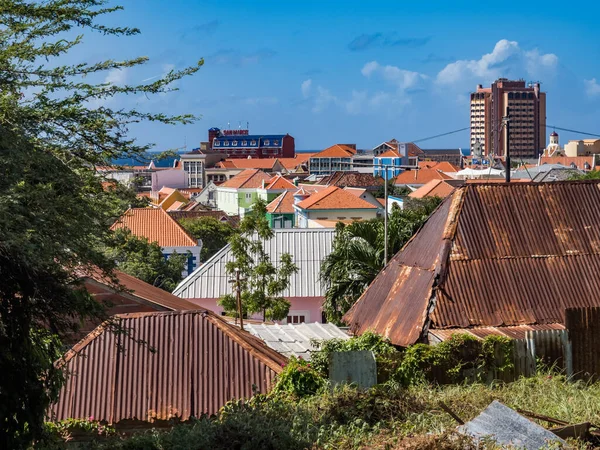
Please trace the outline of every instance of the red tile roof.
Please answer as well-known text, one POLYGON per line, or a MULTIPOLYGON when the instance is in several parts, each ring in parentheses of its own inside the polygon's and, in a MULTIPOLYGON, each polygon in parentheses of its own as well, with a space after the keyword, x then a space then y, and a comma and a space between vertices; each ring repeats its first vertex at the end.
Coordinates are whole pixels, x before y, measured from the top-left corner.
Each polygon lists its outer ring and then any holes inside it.
POLYGON ((439 170, 443 172, 457 172, 460 170, 458 167, 447 161, 443 161, 439 162, 435 161, 419 161, 419 169, 434 169, 439 170))
MULTIPOLYGON (((540 165, 545 164, 561 164, 568 167, 573 163, 575 164, 577 168, 583 170, 586 163, 588 163, 591 168, 594 168, 594 156, 579 156, 575 157, 559 156, 554 156, 550 157, 540 157, 540 165)), ((600 158, 598 161, 600 162, 600 158)))
POLYGON ((267 212, 271 213, 292 214, 295 212, 293 205, 294 205, 294 191, 286 191, 281 194, 277 197, 271 202, 267 206, 267 212))
POLYGON ((288 170, 292 170, 303 164, 306 164, 311 157, 318 153, 297 153, 294 158, 278 158, 281 164, 288 170))
POLYGON ((420 169, 416 170, 407 170, 398 175, 394 180, 394 185, 423 185, 430 181, 434 179, 445 180, 452 180, 453 178, 436 169, 420 169))
POLYGON ((263 183, 267 184, 271 178, 269 175, 261 170, 255 169, 246 169, 223 183, 218 187, 232 188, 241 189, 239 188, 249 189, 262 187, 263 183))
POLYGON ((400 154, 395 150, 389 150, 379 155, 379 157, 388 158, 400 157, 400 154))
POLYGON ((435 179, 430 181, 413 192, 409 194, 409 197, 414 198, 420 199, 426 197, 432 197, 436 196, 441 198, 445 198, 449 195, 454 191, 456 187, 448 183, 446 180, 435 179))
POLYGON ((426 328, 433 329, 559 324, 564 323, 564 309, 574 307, 600 307, 600 278, 588 275, 600 271, 600 208, 589 207, 600 203, 600 189, 597 181, 568 181, 548 183, 467 184, 446 198, 421 229, 380 273, 344 318, 354 332, 362 333, 370 329, 388 338, 396 345, 405 346, 418 342, 426 328))
POLYGON ((384 184, 383 178, 379 177, 375 177, 371 174, 367 173, 361 173, 353 171, 337 171, 332 174, 324 178, 320 182, 321 185, 331 185, 339 187, 350 187, 373 188, 378 188, 384 184))
POLYGON ((197 246, 198 242, 189 235, 167 212, 160 208, 134 208, 126 211, 120 219, 112 225, 111 229, 127 228, 131 231, 133 235, 146 238, 151 242, 156 242, 162 247, 188 247, 197 246))
POLYGON ((312 156, 315 158, 326 157, 332 157, 336 158, 339 157, 346 158, 351 157, 357 152, 353 148, 343 144, 336 144, 312 156))
POLYGON ((266 190, 272 190, 291 189, 295 189, 297 188, 292 182, 281 176, 277 175, 271 179, 265 187, 266 190))
POLYGON ((306 199, 300 202, 297 206, 302 209, 314 210, 329 209, 376 209, 377 207, 362 199, 358 198, 354 195, 346 191, 335 186, 330 186, 328 188, 313 194, 306 199))
POLYGON ((281 164, 278 158, 241 158, 239 159, 230 159, 222 161, 216 165, 221 164, 225 168, 252 169, 262 169, 271 171, 275 168, 278 163, 281 164))

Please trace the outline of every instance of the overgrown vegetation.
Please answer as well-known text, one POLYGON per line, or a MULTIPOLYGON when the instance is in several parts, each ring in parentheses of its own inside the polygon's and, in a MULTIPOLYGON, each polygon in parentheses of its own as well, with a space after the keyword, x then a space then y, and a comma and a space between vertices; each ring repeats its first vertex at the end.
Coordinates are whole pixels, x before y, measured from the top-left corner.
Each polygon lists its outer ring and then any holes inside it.
MULTIPOLYGON (((329 321, 339 323, 341 318, 356 301, 384 266, 384 224, 382 219, 358 222, 347 225, 339 223, 336 228, 336 233, 332 252, 322 261, 320 277, 326 291, 323 309, 329 321)), ((394 208, 388 218, 388 259, 400 250, 423 224, 441 201, 438 196, 406 202, 404 209, 394 208)))
MULTIPOLYGON (((456 422, 438 406, 441 400, 465 421, 473 418, 495 399, 515 409, 520 408, 574 423, 586 422, 600 423, 600 383, 589 384, 567 381, 564 376, 549 371, 530 378, 522 378, 515 382, 484 384, 480 383, 438 386, 427 383, 406 387, 392 381, 363 392, 348 386, 332 390, 323 388, 315 395, 302 398, 274 393, 268 396, 259 395, 247 401, 235 401, 230 403, 214 418, 205 417, 187 424, 178 425, 168 432, 150 431, 125 438, 98 442, 98 447, 121 449, 158 449, 165 450, 187 448, 202 449, 363 449, 488 449, 499 448, 487 441, 478 447, 470 440, 456 433, 456 422)), ((582 443, 573 442, 577 448, 584 448, 582 443)))

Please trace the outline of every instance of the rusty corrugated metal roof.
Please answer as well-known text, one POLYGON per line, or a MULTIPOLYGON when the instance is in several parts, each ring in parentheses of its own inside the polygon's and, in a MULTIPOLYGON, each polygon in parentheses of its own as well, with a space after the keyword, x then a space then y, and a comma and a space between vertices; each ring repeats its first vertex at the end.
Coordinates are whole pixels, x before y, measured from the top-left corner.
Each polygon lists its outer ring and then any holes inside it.
POLYGON ((429 335, 438 341, 443 341, 448 339, 455 334, 468 334, 477 338, 482 339, 491 335, 508 337, 512 339, 524 339, 527 331, 552 330, 562 330, 566 328, 561 324, 548 324, 546 325, 526 325, 502 327, 487 327, 465 328, 439 329, 435 329, 429 330, 429 335))
POLYGON ((600 269, 600 186, 597 181, 570 181, 551 183, 472 184, 459 189, 444 201, 420 231, 390 262, 344 318, 359 333, 371 329, 387 337, 396 345, 407 346, 422 338, 427 329, 559 324, 564 322, 564 311, 567 307, 600 306, 600 280, 596 275, 600 269))
POLYGON ((91 417, 113 423, 128 419, 150 422, 177 417, 181 420, 217 412, 226 402, 234 398, 251 397, 255 392, 266 393, 272 387, 276 374, 280 373, 286 358, 268 347, 259 339, 227 323, 211 311, 186 311, 127 314, 115 316, 119 329, 115 330, 107 323, 100 326, 72 348, 58 364, 66 368, 68 377, 60 392, 59 400, 51 408, 52 420, 91 417))

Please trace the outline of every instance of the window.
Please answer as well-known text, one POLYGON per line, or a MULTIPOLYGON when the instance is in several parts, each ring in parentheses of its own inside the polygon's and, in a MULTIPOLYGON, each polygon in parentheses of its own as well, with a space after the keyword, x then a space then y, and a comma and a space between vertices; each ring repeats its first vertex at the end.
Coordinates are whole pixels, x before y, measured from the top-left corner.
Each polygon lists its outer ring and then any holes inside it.
POLYGON ((278 145, 278 141, 276 140, 274 140, 273 143, 274 146, 277 146, 278 145))
POLYGON ((265 140, 264 143, 264 145, 270 145, 270 141, 269 140, 265 140))
POLYGON ((214 145, 216 147, 220 146, 220 142, 215 140, 214 145))
POLYGON ((247 146, 247 141, 243 140, 245 141, 242 141, 242 145, 245 146, 247 146))
POLYGON ((252 140, 250 145, 252 146, 256 146, 256 141, 254 140, 252 140))
POLYGON ((246 200, 251 200, 252 196, 252 193, 246 193, 245 196, 246 200))
POLYGON ((225 146, 229 146, 229 141, 224 141, 223 145, 225 146))
POLYGON ((303 315, 292 315, 294 316, 288 315, 287 318, 287 322, 288 324, 292 324, 305 323, 305 316, 303 315))
POLYGON ((237 140, 234 140, 232 143, 233 146, 237 146, 238 144, 237 140))

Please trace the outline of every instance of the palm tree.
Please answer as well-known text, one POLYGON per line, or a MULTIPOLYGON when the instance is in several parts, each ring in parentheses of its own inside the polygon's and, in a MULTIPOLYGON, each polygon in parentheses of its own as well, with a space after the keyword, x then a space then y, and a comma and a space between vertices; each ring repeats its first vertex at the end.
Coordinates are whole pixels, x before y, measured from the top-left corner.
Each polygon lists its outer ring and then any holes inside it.
MULTIPOLYGON (((329 321, 339 323, 343 316, 375 278, 384 266, 384 224, 382 219, 346 224, 338 223, 332 252, 322 261, 320 279, 326 290, 323 309, 329 321)), ((388 217, 388 254, 392 255, 398 252, 427 219, 442 199, 435 197, 408 203, 404 209, 395 208, 388 217)))

